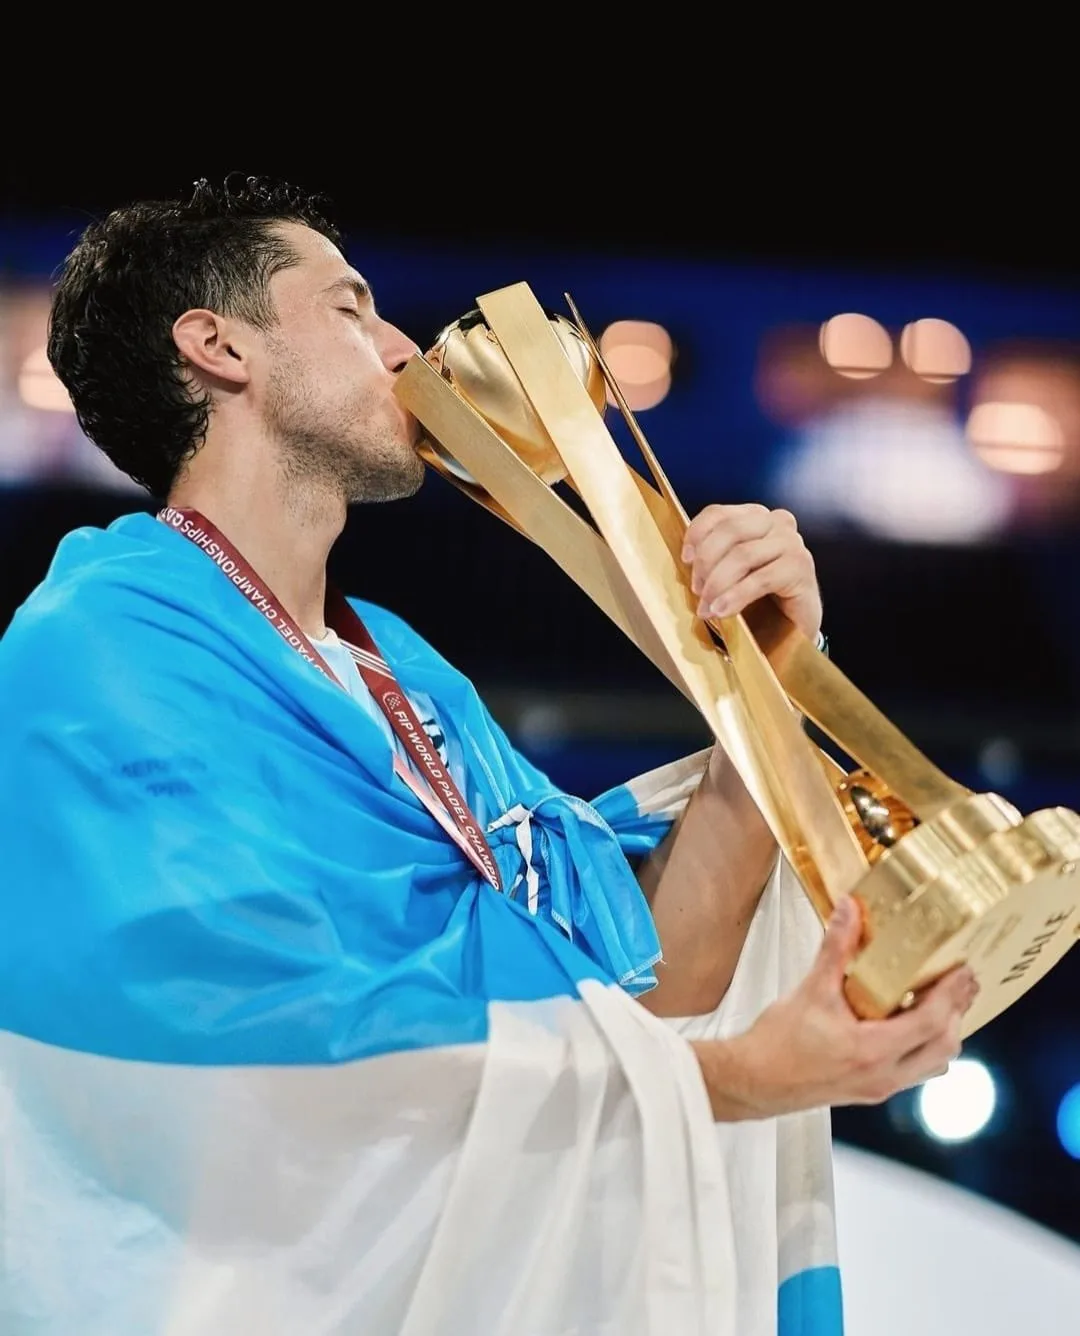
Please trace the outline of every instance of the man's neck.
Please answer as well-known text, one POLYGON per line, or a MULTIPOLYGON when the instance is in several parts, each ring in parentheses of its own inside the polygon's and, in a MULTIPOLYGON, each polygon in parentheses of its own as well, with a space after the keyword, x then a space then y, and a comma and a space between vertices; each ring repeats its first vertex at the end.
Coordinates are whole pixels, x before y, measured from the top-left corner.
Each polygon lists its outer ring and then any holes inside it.
POLYGON ((330 550, 344 527, 347 507, 340 497, 306 488, 279 475, 245 480, 244 486, 232 479, 227 487, 214 477, 203 478, 190 468, 169 492, 168 505, 197 509, 218 528, 246 560, 303 632, 310 637, 320 637, 325 629, 326 564, 330 550))

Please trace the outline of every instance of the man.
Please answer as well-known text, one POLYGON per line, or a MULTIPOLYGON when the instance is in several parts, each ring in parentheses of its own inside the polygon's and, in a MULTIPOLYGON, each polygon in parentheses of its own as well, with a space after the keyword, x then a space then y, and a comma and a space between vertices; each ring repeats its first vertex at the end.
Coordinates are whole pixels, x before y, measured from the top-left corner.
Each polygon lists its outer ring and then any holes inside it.
MULTIPOLYGON (((0 908, 0 1061, 6 1170, 0 1328, 11 1336, 397 1334, 736 1333, 819 1332, 840 1329, 828 1186, 827 1107, 881 1099, 944 1068, 975 986, 968 970, 954 971, 902 1017, 859 1024, 843 1001, 843 972, 859 941, 858 915, 842 906, 822 941, 804 896, 786 892, 768 831, 719 751, 585 802, 559 791, 514 749, 468 682, 393 613, 327 589, 326 560, 351 504, 409 496, 422 482, 417 426, 398 405, 392 385, 417 347, 382 317, 331 226, 293 189, 254 181, 219 191, 201 182, 189 203, 138 203, 90 226, 68 259, 55 292, 48 352, 90 438, 165 506, 70 535, 0 643, 0 833, 6 866, 0 908)), ((812 636, 822 615, 812 561, 787 513, 709 506, 690 525, 687 556, 703 611, 733 612, 769 594, 812 636)))

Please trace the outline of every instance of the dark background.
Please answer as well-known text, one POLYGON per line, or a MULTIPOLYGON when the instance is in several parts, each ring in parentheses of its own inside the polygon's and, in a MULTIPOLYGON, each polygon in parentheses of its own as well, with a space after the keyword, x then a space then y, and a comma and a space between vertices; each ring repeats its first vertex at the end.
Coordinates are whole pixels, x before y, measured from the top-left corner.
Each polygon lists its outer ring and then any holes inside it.
MULTIPOLYGON (((427 146, 414 129, 387 132, 361 152, 301 153, 285 143, 237 154, 182 149, 13 159, 0 179, 0 281, 11 291, 47 280, 86 219, 132 197, 185 195, 196 177, 267 172, 329 194, 348 239, 349 257, 371 281, 381 308, 423 346, 486 289, 525 279, 550 306, 570 289, 594 330, 623 315, 659 321, 671 330, 678 351, 670 396, 641 421, 689 511, 716 500, 783 502, 779 466, 807 440, 806 424, 771 418, 756 387, 774 335, 814 328, 836 312, 867 311, 895 336, 908 321, 930 315, 955 321, 972 343, 972 376, 933 402, 962 427, 968 383, 1011 348, 1076 371, 1080 332, 1080 261, 1059 164, 1044 137, 1036 148, 1002 141, 989 128, 960 154, 922 140, 875 154, 810 137, 781 149, 766 134, 753 147, 701 131, 668 155, 536 129, 526 143, 462 141, 461 127, 432 118, 427 146)), ((817 561, 833 658, 937 763, 970 787, 998 791, 1025 810, 1059 804, 1080 808, 1079 506, 1073 503, 1080 443, 1066 422, 1063 466, 1049 479, 1026 481, 1009 517, 968 542, 902 536, 794 506, 817 561)), ((434 477, 412 501, 357 511, 334 556, 335 575, 350 591, 396 608, 477 681, 520 745, 567 788, 587 795, 706 741, 699 724, 652 669, 543 556, 434 477)), ((941 1173, 1080 1241, 1080 1164, 1064 1152, 1054 1130, 1059 1099, 1080 1077, 1080 955, 1074 952, 1008 1012, 972 1039, 967 1052, 986 1061, 999 1085, 999 1110, 984 1133, 964 1145, 938 1145, 919 1129, 906 1096, 878 1109, 836 1110, 838 1136, 941 1173)), ((0 628, 43 574, 58 539, 77 524, 101 524, 148 501, 139 494, 60 469, 0 486, 0 628)), ((923 478, 927 511, 956 480, 923 478)), ((882 467, 882 495, 911 478, 882 467)), ((867 383, 838 384, 839 392, 864 395, 867 383)), ((873 424, 860 450, 876 449, 873 424)), ((927 458, 912 454, 908 476, 927 458)))

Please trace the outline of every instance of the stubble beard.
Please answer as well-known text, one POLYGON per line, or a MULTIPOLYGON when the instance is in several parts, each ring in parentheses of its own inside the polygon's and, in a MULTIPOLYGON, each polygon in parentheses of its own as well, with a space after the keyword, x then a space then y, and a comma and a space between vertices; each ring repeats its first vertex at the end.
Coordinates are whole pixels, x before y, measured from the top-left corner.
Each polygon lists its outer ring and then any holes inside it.
POLYGON ((378 404, 369 405, 360 400, 349 413, 328 411, 317 404, 297 377, 283 376, 277 381, 275 395, 268 407, 269 425, 278 443, 280 463, 287 484, 306 493, 328 493, 348 504, 388 502, 413 496, 423 483, 426 469, 418 454, 403 440, 396 428, 378 415, 378 404), (365 433, 364 422, 372 425, 365 433))

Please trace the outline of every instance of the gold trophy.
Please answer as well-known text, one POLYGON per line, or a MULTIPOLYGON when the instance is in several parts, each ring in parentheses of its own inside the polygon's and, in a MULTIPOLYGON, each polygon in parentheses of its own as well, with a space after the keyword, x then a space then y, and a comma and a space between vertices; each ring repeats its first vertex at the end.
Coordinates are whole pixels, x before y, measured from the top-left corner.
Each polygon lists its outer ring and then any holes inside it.
POLYGON ((962 960, 971 965, 982 988, 965 1021, 965 1038, 1008 1007, 1061 960, 1080 933, 1080 816, 1060 806, 1024 815, 997 794, 972 792, 942 773, 766 598, 738 616, 703 622, 680 555, 688 519, 570 296, 569 316, 547 312, 524 282, 479 296, 477 309, 446 328, 425 356, 415 355, 398 378, 396 394, 424 427, 423 457, 430 467, 548 553, 695 706, 733 763, 822 920, 842 896, 852 894, 862 909, 864 936, 845 983, 850 1005, 862 1017, 883 1017, 910 1005, 921 989, 962 960), (609 393, 620 410, 651 477, 627 462, 604 421, 609 393), (810 740, 803 715, 851 761, 849 770, 810 740), (571 490, 582 505, 571 505, 559 488, 571 490))

